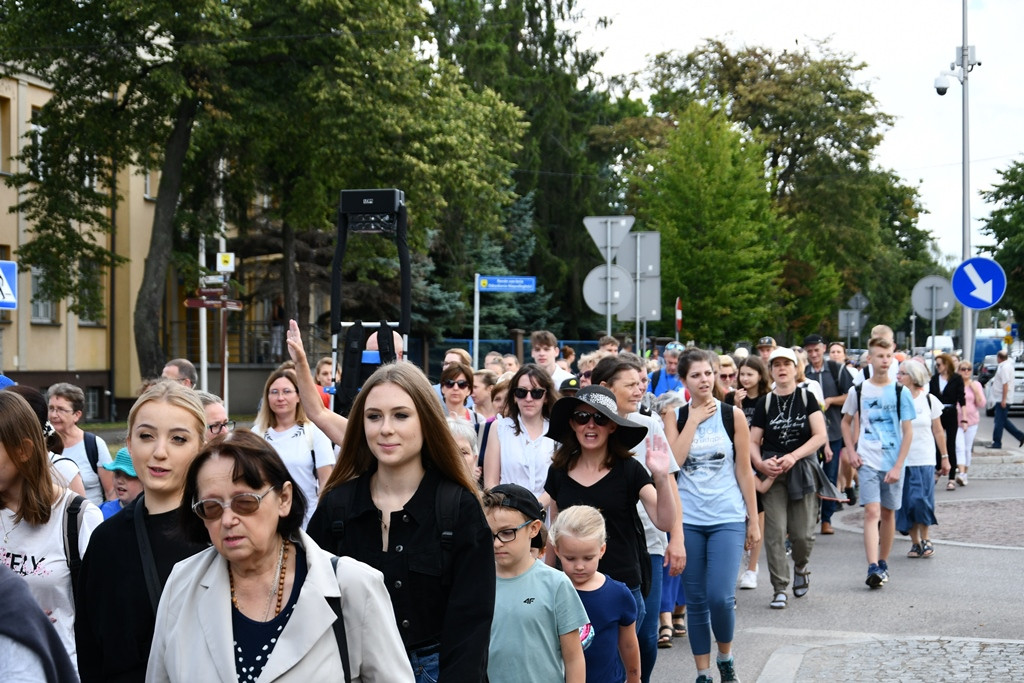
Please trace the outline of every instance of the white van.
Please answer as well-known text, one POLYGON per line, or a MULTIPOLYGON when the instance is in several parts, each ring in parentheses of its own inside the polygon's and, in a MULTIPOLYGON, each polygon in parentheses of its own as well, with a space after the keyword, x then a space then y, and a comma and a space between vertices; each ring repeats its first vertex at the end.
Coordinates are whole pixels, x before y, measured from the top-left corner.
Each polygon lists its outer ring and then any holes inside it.
MULTIPOLYGON (((954 350, 954 344, 952 336, 938 335, 934 336, 934 347, 937 352, 953 354, 954 350)), ((930 334, 926 340, 924 347, 927 352, 931 352, 933 345, 933 338, 930 334)))

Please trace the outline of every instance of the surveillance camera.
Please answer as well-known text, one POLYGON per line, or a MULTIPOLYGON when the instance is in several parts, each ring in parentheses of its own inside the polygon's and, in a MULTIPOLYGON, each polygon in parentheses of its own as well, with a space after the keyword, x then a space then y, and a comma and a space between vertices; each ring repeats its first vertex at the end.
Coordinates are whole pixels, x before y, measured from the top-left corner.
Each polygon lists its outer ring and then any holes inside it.
POLYGON ((946 94, 949 88, 949 79, 946 75, 941 75, 935 79, 934 83, 934 87, 938 95, 942 96, 946 94))

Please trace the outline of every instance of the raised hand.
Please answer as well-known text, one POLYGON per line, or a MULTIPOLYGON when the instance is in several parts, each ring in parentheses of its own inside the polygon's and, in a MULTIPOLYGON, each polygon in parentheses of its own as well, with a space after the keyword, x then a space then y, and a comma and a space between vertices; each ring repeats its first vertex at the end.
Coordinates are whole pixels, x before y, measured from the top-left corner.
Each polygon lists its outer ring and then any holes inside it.
POLYGON ((298 325, 295 320, 290 320, 288 329, 286 333, 287 346, 290 357, 296 364, 303 365, 308 365, 298 325))
POLYGON ((646 464, 653 477, 663 476, 667 476, 669 471, 670 453, 667 441, 662 436, 654 435, 656 436, 646 438, 646 464))

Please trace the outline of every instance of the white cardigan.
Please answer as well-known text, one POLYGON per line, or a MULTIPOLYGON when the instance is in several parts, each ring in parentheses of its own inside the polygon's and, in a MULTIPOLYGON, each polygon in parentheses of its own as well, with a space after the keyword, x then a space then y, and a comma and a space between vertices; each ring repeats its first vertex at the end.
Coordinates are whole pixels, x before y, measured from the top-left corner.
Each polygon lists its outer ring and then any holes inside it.
MULTIPOLYGON (((342 681, 344 677, 333 628, 336 616, 324 596, 341 598, 353 682, 414 683, 413 672, 396 625, 392 606, 380 572, 351 558, 341 557, 334 577, 330 554, 321 549, 309 536, 300 530, 298 541, 306 552, 308 572, 292 613, 258 681, 342 681)), ((147 682, 237 681, 233 650, 230 591, 227 561, 212 547, 175 565, 160 599, 146 677, 147 682)))

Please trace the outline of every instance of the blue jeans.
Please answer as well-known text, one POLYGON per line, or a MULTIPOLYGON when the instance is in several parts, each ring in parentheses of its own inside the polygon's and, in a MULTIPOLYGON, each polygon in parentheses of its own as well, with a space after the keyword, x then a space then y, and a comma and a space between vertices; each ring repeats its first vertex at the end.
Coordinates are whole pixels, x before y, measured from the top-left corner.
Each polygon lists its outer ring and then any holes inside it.
POLYGON ((731 643, 734 637, 735 621, 735 583, 741 561, 746 532, 745 522, 738 522, 704 526, 688 525, 684 522, 684 541, 687 557, 686 566, 682 575, 686 596, 688 638, 693 656, 710 654, 712 631, 717 643, 731 643))
MULTIPOLYGON (((832 484, 836 486, 837 482, 840 460, 840 453, 843 446, 843 440, 841 439, 829 442, 833 453, 831 461, 822 463, 822 467, 827 477, 832 484)), ((828 500, 821 500, 821 521, 830 523, 833 514, 836 510, 838 506, 836 501, 828 500)))
POLYGON ((1003 428, 1019 441, 1024 441, 1024 433, 1012 423, 1008 419, 1008 407, 1002 407, 1000 402, 996 402, 994 409, 994 422, 992 443, 994 448, 1001 448, 1002 436, 1003 428))
POLYGON ((416 683, 437 683, 439 676, 439 648, 436 644, 428 647, 417 650, 409 650, 408 654, 416 683))
POLYGON ((642 593, 642 588, 640 585, 630 589, 637 606, 637 620, 635 626, 638 635, 646 613, 645 599, 642 593))
POLYGON ((656 662, 658 651, 657 645, 659 622, 659 610, 661 599, 664 555, 651 554, 652 580, 651 590, 645 601, 645 615, 639 625, 638 635, 641 665, 641 683, 649 683, 656 662))

